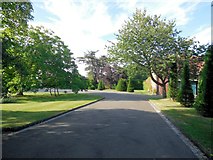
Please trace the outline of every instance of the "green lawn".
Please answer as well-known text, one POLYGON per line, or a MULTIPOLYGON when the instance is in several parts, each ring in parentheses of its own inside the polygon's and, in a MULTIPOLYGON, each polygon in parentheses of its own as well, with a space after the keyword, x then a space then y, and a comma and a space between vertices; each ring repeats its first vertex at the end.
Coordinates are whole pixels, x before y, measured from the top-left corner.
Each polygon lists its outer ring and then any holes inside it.
POLYGON ((213 141, 212 137, 213 138, 211 134, 213 133, 212 122, 213 118, 209 118, 203 117, 198 114, 194 108, 187 108, 183 107, 177 102, 173 102, 172 100, 168 99, 161 99, 157 100, 149 100, 156 105, 158 109, 162 111, 182 132, 200 146, 205 152, 209 154, 209 155, 213 153, 213 147, 212 145, 213 141))
POLYGON ((25 93, 25 95, 21 97, 11 97, 16 99, 16 103, 1 104, 2 117, 0 127, 3 128, 9 128, 22 126, 33 122, 47 118, 52 116, 80 106, 97 100, 103 97, 97 96, 86 94, 62 94, 58 97, 52 96, 51 97, 49 93, 25 93))

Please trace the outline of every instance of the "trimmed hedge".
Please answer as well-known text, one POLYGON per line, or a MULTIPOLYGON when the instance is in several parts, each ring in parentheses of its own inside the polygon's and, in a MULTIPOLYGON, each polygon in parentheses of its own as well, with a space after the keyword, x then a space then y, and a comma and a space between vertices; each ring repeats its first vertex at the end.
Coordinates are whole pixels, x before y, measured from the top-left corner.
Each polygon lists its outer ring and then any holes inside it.
POLYGON ((105 86, 103 80, 100 80, 98 84, 98 90, 104 90, 105 88, 105 86))
POLYGON ((188 62, 185 62, 184 64, 182 76, 180 89, 179 91, 178 100, 183 106, 188 107, 192 107, 192 106, 194 102, 194 98, 193 91, 191 86, 190 77, 190 71, 188 62))
POLYGON ((116 87, 116 90, 119 91, 126 91, 127 89, 127 87, 126 80, 121 78, 121 80, 120 78, 116 87))
POLYGON ((128 84, 127 88, 127 92, 134 92, 134 89, 133 82, 130 78, 128 84))

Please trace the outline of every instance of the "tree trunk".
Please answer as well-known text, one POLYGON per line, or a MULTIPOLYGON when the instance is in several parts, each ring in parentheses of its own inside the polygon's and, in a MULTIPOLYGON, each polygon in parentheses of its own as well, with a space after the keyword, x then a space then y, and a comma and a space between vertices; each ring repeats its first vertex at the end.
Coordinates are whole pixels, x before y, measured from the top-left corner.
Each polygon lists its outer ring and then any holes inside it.
POLYGON ((57 87, 57 93, 59 97, 59 92, 57 87))
POLYGON ((162 92, 163 98, 167 98, 166 85, 167 84, 163 84, 162 88, 163 86, 163 94, 162 92))
POLYGON ((50 93, 52 97, 52 95, 51 88, 50 89, 50 93))
POLYGON ((54 87, 54 95, 57 96, 56 93, 56 89, 54 87))
POLYGON ((17 94, 19 96, 23 96, 24 94, 23 95, 23 90, 22 89, 18 91, 17 94))

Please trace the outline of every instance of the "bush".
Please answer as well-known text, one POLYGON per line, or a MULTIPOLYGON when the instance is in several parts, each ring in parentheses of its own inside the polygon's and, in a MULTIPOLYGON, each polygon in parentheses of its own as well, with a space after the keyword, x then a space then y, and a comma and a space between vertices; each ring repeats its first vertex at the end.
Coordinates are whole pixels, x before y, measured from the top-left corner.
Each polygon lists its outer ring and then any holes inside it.
POLYGON ((134 92, 133 82, 130 78, 128 84, 127 88, 127 92, 134 92))
POLYGON ((113 84, 111 88, 112 89, 116 89, 116 84, 113 84))
POLYGON ((170 75, 169 84, 169 90, 168 94, 171 99, 172 97, 172 100, 177 100, 178 90, 178 84, 177 69, 177 64, 175 63, 173 63, 171 67, 170 75))
POLYGON ((185 61, 183 70, 182 75, 181 84, 178 97, 178 101, 184 106, 187 107, 191 107, 193 105, 194 101, 194 97, 193 92, 190 81, 190 75, 189 77, 190 73, 189 66, 188 62, 186 62, 185 61))
POLYGON ((98 84, 98 90, 104 90, 105 88, 105 86, 103 80, 100 80, 98 84))
POLYGON ((89 79, 88 82, 88 89, 95 90, 97 87, 96 81, 93 79, 89 79))
POLYGON ((93 90, 95 90, 97 88, 93 85, 92 85, 88 87, 88 89, 93 90))
POLYGON ((127 89, 126 80, 121 78, 121 80, 120 78, 116 87, 116 90, 119 91, 126 91, 127 89))
POLYGON ((143 90, 143 81, 141 80, 134 80, 133 78, 132 83, 135 90, 143 90))
POLYGON ((204 67, 202 71, 201 77, 199 83, 199 88, 198 95, 196 98, 196 100, 194 106, 201 115, 208 117, 213 117, 213 106, 212 108, 213 100, 213 89, 212 91, 213 85, 212 81, 213 77, 213 58, 212 45, 211 45, 208 50, 205 59, 205 63, 204 67))

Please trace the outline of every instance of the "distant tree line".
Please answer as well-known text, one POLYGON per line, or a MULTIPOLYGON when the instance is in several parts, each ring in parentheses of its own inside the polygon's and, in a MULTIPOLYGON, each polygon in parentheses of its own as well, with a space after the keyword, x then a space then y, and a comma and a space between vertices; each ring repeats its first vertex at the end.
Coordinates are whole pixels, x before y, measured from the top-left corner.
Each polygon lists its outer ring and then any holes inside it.
MULTIPOLYGON (((112 89, 116 89, 118 84, 119 84, 119 80, 124 80, 125 82, 126 83, 130 81, 131 78, 131 86, 135 89, 143 90, 143 81, 147 78, 147 74, 145 70, 146 69, 144 69, 132 64, 132 65, 125 66, 125 65, 122 66, 118 64, 113 62, 108 56, 103 55, 99 57, 97 57, 97 53, 99 53, 99 51, 89 51, 82 57, 78 57, 78 61, 84 63, 86 66, 85 70, 87 71, 88 76, 88 88, 91 89, 98 89, 100 85, 104 85, 104 88, 112 89)), ((127 91, 127 88, 125 88, 125 91, 127 91)))

